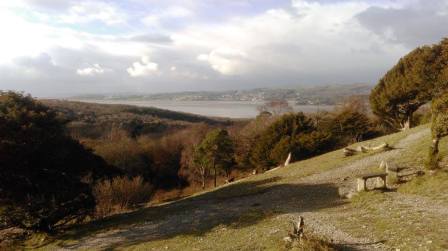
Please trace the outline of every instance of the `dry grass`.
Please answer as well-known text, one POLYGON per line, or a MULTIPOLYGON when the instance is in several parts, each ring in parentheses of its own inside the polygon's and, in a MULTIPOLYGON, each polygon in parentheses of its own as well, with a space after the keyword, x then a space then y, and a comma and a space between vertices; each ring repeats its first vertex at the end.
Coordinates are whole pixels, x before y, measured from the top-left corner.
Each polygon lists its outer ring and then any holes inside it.
POLYGON ((95 215, 99 218, 118 213, 127 211, 132 208, 141 203, 148 202, 152 195, 153 189, 151 185, 145 182, 141 176, 130 179, 126 177, 117 177, 112 180, 104 180, 95 185, 93 192, 95 197, 96 203, 95 215))
POLYGON ((434 174, 430 174, 420 177, 416 178, 409 182, 403 185, 399 188, 399 192, 411 194, 419 195, 439 200, 443 200, 448 203, 448 171, 444 170, 440 170, 434 174))

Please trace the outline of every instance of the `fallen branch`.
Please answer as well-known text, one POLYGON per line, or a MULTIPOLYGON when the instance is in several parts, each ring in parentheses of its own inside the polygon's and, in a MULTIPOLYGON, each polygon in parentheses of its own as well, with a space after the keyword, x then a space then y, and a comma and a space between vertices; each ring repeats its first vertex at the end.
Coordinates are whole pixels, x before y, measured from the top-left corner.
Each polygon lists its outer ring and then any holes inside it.
POLYGON ((355 149, 347 147, 343 149, 344 156, 351 156, 359 152, 366 153, 376 151, 385 151, 391 149, 391 148, 387 143, 383 143, 381 144, 373 147, 367 146, 359 146, 359 147, 355 149))
POLYGON ((289 232, 288 236, 284 238, 285 241, 291 243, 295 241, 299 241, 300 242, 304 236, 304 220, 302 216, 299 216, 299 220, 297 221, 291 221, 291 222, 293 226, 293 232, 289 232))
POLYGON ((285 167, 288 166, 291 160, 291 153, 289 153, 286 160, 284 164, 285 167))
POLYGON ((227 184, 231 183, 235 181, 235 178, 233 177, 226 179, 225 182, 227 184))
POLYGON ((304 233, 304 220, 302 216, 299 216, 299 221, 295 222, 296 221, 292 221, 293 227, 293 232, 290 236, 299 240, 303 237, 304 233))

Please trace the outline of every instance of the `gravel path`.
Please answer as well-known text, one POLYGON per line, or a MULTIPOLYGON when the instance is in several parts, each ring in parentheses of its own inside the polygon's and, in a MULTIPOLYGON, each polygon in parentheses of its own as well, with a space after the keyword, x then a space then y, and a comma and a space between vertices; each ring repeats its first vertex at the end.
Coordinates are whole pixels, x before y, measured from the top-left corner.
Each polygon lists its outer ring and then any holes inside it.
MULTIPOLYGON (((329 171, 312 175, 302 178, 299 182, 307 184, 312 184, 331 183, 336 185, 339 189, 339 194, 347 194, 355 191, 355 186, 354 177, 365 173, 369 167, 378 165, 383 161, 390 161, 400 156, 401 152, 405 150, 409 145, 423 137, 427 137, 430 133, 430 129, 426 129, 410 135, 401 140, 395 145, 393 150, 388 151, 369 156, 339 168, 335 168, 329 171)), ((307 219, 307 223, 313 230, 316 234, 327 237, 335 243, 339 244, 353 250, 389 250, 391 249, 377 240, 373 240, 370 238, 355 238, 344 232, 336 228, 332 223, 332 218, 327 214, 320 212, 309 212, 302 215, 307 219)), ((404 203, 408 206, 412 206, 419 205, 418 209, 421 209, 421 204, 415 204, 415 198, 421 201, 425 200, 417 196, 412 196, 394 193, 396 203, 404 203)), ((436 207, 433 206, 424 208, 435 211, 446 213, 447 208, 443 206, 436 207)), ((426 201, 426 206, 433 202, 426 201)))
MULTIPOLYGON (((299 179, 292 184, 284 184, 272 187, 266 190, 245 196, 223 198, 217 199, 213 197, 201 197, 183 200, 162 206, 148 209, 149 210, 161 210, 177 208, 183 210, 176 210, 161 219, 154 219, 138 225, 85 237, 76 244, 65 246, 61 249, 106 249, 112 247, 120 246, 124 243, 138 243, 165 238, 169 238, 195 230, 200 229, 207 231, 220 224, 230 222, 255 206, 264 210, 275 209, 284 212, 280 217, 293 218, 304 215, 307 230, 326 238, 348 250, 389 250, 391 249, 372 236, 366 236, 362 238, 356 238, 338 228, 338 223, 333 221, 333 215, 319 209, 338 207, 344 203, 339 194, 341 190, 345 192, 353 190, 354 177, 366 171, 370 167, 378 164, 383 160, 390 161, 398 157, 409 145, 430 133, 429 128, 408 136, 401 140, 393 150, 372 155, 346 165, 324 172, 312 175, 299 179)), ((397 204, 409 207, 413 210, 425 210, 429 213, 448 218, 448 209, 446 205, 436 204, 432 201, 425 198, 393 192, 389 193, 397 204)), ((231 189, 234 185, 222 189, 231 189)))

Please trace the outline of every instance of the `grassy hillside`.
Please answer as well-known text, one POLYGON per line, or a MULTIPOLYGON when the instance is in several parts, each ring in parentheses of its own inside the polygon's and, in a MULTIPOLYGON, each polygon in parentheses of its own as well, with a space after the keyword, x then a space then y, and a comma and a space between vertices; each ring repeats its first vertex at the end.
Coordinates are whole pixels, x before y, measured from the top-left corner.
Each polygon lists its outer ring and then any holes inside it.
MULTIPOLYGON (((306 235, 325 240, 337 249, 366 250, 386 250, 392 248, 398 248, 402 250, 442 250, 448 248, 448 184, 446 171, 429 174, 402 185, 398 188, 385 192, 377 191, 358 194, 350 199, 340 195, 342 191, 354 190, 356 175, 376 169, 382 159, 401 166, 422 167, 430 140, 430 133, 427 126, 421 126, 410 130, 353 145, 375 145, 385 141, 396 148, 392 151, 361 154, 349 157, 344 157, 341 150, 335 151, 262 174, 252 176, 242 180, 174 202, 145 208, 131 213, 116 216, 89 224, 72 228, 62 235, 52 238, 35 238, 27 243, 42 250, 51 250, 55 248, 100 249, 115 247, 119 249, 140 250, 275 250, 288 249, 283 240, 291 229, 290 220, 302 215, 305 219, 306 235)), ((305 250, 324 250, 330 248, 328 244, 311 241, 305 250)), ((443 140, 441 156, 446 156, 448 152, 448 142, 443 140)))
POLYGON ((89 102, 83 102, 59 100, 40 100, 46 105, 61 111, 65 111, 70 114, 75 118, 78 118, 83 115, 93 114, 102 116, 115 114, 126 113, 137 115, 142 115, 149 116, 156 118, 177 121, 182 121, 196 123, 202 122, 214 124, 217 123, 222 123, 227 122, 220 119, 213 119, 208 117, 192 114, 173 111, 151 107, 138 107, 129 105, 88 103, 89 102))
POLYGON ((216 119, 198 115, 172 111, 150 107, 141 107, 126 105, 101 104, 60 100, 39 100, 44 104, 59 112, 62 118, 68 121, 68 127, 75 138, 100 138, 106 132, 110 131, 112 127, 118 127, 129 131, 136 130, 141 134, 160 134, 175 130, 182 129, 194 124, 202 123, 210 125, 228 125, 232 122, 222 119, 216 119))

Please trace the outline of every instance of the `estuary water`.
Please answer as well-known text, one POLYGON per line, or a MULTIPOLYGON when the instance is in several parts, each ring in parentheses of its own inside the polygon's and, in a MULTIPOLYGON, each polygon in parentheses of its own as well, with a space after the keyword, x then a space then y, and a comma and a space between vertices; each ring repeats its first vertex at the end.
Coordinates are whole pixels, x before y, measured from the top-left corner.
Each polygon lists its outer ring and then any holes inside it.
MULTIPOLYGON (((165 100, 143 101, 115 100, 81 100, 84 102, 89 102, 107 104, 117 104, 132 105, 144 107, 154 107, 169 110, 214 117, 239 118, 251 118, 256 117, 259 113, 258 107, 265 102, 237 101, 179 101, 165 100)), ((327 105, 297 105, 290 103, 295 112, 302 111, 306 113, 315 112, 321 110, 329 110, 333 109, 333 106, 327 105)))

